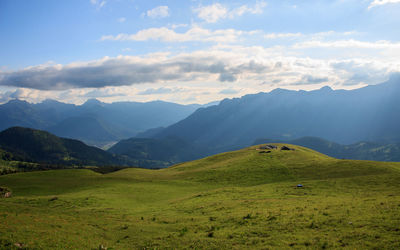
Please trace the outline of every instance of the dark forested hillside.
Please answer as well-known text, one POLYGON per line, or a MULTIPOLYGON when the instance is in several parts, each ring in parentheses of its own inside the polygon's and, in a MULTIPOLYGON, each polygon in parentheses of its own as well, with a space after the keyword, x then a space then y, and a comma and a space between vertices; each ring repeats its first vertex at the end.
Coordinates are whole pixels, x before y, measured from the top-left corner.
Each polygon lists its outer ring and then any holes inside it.
POLYGON ((88 146, 77 140, 60 138, 47 132, 33 129, 18 127, 13 127, 0 132, 0 148, 10 154, 7 160, 15 160, 27 162, 67 165, 95 165, 100 166, 115 165, 120 162, 110 154, 102 150, 95 147, 88 146))

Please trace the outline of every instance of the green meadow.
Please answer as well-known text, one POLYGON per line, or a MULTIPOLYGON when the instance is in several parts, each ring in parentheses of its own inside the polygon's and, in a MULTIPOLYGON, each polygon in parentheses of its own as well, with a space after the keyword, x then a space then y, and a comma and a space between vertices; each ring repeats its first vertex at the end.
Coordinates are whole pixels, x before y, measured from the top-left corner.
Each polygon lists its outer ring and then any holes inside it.
POLYGON ((342 160, 332 158, 303 147, 291 146, 295 151, 271 150, 271 153, 263 153, 255 146, 241 150, 225 153, 159 170, 131 168, 105 174, 100 174, 88 169, 72 169, 18 173, 0 176, 0 186, 12 189, 13 198, 0 198, 0 249, 26 248, 31 249, 179 249, 185 248, 208 249, 291 249, 311 248, 316 249, 340 248, 349 249, 400 249, 400 163, 342 160), (302 184, 304 188, 296 188, 297 184, 302 184))

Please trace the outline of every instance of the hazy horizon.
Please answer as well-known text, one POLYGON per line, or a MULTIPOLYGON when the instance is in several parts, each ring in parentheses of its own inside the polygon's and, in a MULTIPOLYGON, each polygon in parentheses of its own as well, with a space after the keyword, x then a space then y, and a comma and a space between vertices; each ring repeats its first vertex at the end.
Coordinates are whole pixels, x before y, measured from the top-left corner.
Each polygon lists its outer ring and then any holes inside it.
POLYGON ((167 102, 174 103, 182 105, 205 105, 213 103, 220 102, 225 99, 241 98, 247 95, 252 95, 262 93, 270 93, 279 89, 291 91, 307 91, 305 92, 317 91, 328 87, 333 90, 354 90, 363 88, 370 85, 362 86, 358 86, 355 88, 351 88, 347 89, 343 88, 339 88, 335 89, 328 85, 308 90, 301 89, 279 88, 281 87, 276 88, 266 91, 262 91, 251 93, 241 95, 233 97, 228 97, 221 99, 217 100, 213 100, 205 103, 182 103, 178 101, 176 102, 171 101, 167 101, 160 99, 156 99, 147 101, 123 100, 107 100, 103 101, 101 97, 88 97, 87 99, 83 99, 79 102, 70 102, 49 98, 38 100, 34 100, 32 101, 21 98, 21 99, 17 97, 9 99, 3 102, 0 102, 0 105, 8 102, 13 100, 26 101, 33 104, 42 103, 46 101, 55 101, 64 103, 69 104, 82 105, 92 100, 96 100, 102 103, 109 104, 121 102, 135 102, 139 103, 158 102, 167 102))

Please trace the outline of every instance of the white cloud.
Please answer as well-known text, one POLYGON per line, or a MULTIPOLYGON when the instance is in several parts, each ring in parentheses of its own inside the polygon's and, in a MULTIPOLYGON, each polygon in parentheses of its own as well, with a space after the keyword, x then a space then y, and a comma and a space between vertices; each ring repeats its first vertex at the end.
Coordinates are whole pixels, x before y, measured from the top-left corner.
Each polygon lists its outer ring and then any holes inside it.
POLYGON ((219 3, 217 3, 210 5, 201 7, 194 9, 194 12, 197 13, 198 17, 206 21, 207 22, 212 23, 216 22, 220 19, 225 19, 228 13, 228 12, 227 8, 223 6, 219 3))
POLYGON ((126 18, 125 17, 121 17, 116 20, 120 23, 124 23, 126 20, 126 18))
POLYGON ((167 6, 159 6, 157 7, 147 11, 147 16, 153 18, 164 18, 169 16, 169 7, 167 6))
POLYGON ((388 4, 400 3, 400 0, 373 0, 370 4, 368 8, 369 9, 370 9, 377 6, 388 4))
POLYGON ((198 26, 194 26, 190 28, 190 29, 183 33, 179 33, 174 30, 165 27, 157 28, 152 28, 141 30, 134 34, 119 34, 115 36, 111 35, 102 36, 100 40, 128 41, 138 41, 157 40, 165 42, 191 42, 195 41, 202 42, 234 42, 238 40, 240 36, 247 34, 253 34, 257 31, 249 31, 251 32, 237 30, 233 29, 211 30, 202 28, 198 26))
POLYGON ((225 6, 219 3, 215 3, 211 5, 203 6, 193 9, 194 13, 196 13, 199 18, 204 20, 209 23, 214 23, 222 19, 228 18, 232 19, 236 17, 241 16, 247 13, 254 14, 261 14, 266 6, 266 2, 262 1, 257 1, 253 7, 249 7, 248 5, 243 5, 239 7, 233 9, 229 9, 225 6))

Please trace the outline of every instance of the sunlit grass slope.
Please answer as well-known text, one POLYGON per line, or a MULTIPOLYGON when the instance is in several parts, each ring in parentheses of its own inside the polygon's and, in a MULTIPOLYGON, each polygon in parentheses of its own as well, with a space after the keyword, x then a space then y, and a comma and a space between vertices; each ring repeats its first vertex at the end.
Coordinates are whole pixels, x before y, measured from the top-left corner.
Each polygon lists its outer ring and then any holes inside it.
POLYGON ((23 245, 29 248, 51 248, 92 249, 101 246, 116 249, 170 248, 199 248, 210 249, 232 248, 237 249, 250 248, 254 249, 299 248, 337 248, 342 247, 350 249, 381 248, 400 249, 400 164, 363 161, 337 160, 302 147, 291 146, 295 151, 271 150, 271 153, 262 153, 257 146, 237 151, 225 153, 199 160, 185 163, 161 170, 127 169, 104 175, 87 170, 63 170, 23 173, 0 176, 0 185, 13 189, 14 198, 0 199, 0 249, 23 245), (296 188, 296 184, 302 184, 304 188, 296 188))

